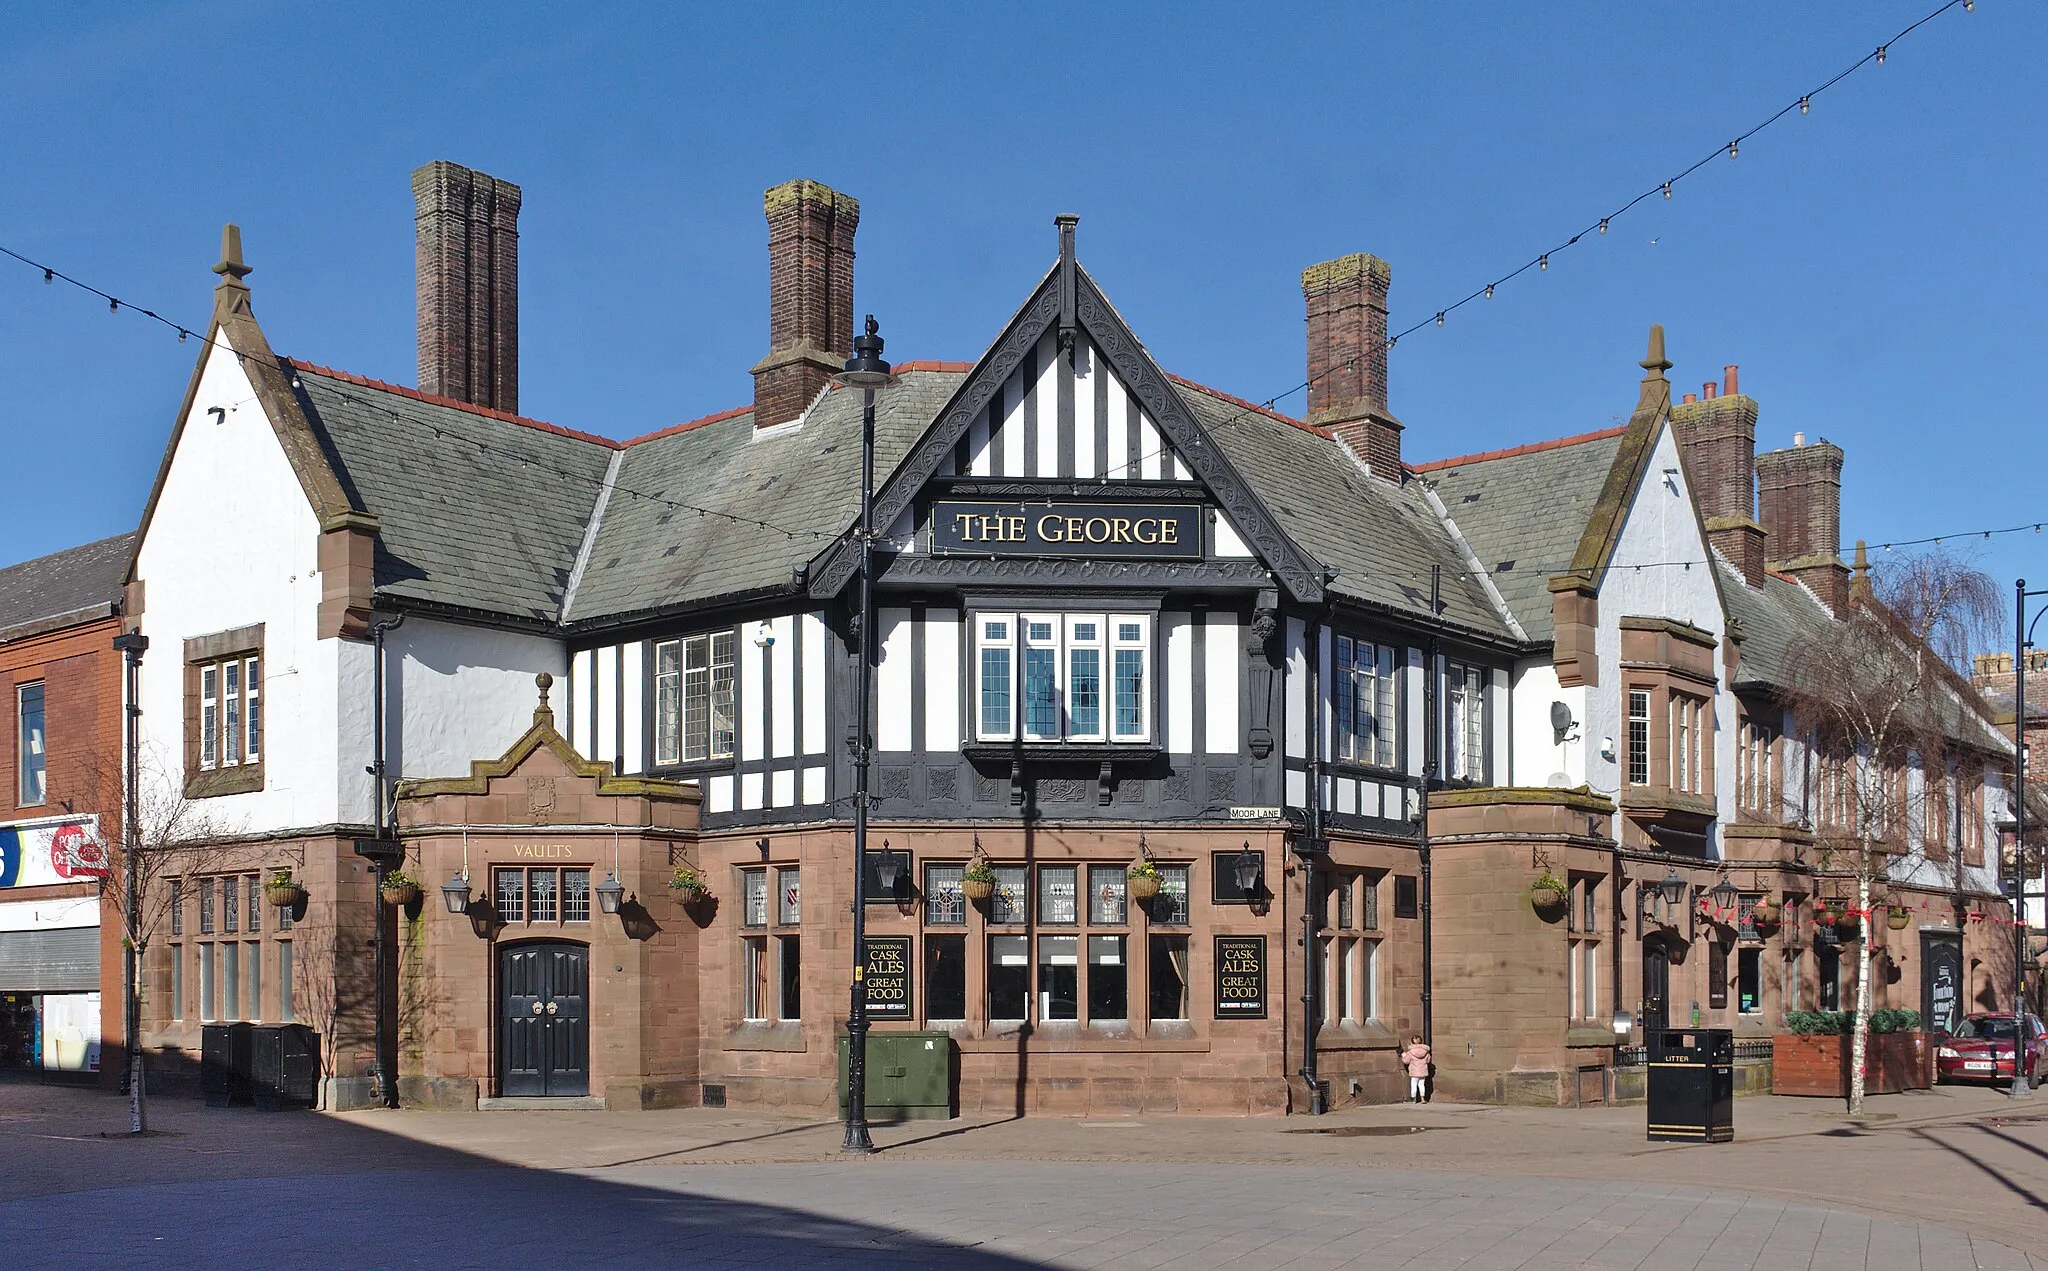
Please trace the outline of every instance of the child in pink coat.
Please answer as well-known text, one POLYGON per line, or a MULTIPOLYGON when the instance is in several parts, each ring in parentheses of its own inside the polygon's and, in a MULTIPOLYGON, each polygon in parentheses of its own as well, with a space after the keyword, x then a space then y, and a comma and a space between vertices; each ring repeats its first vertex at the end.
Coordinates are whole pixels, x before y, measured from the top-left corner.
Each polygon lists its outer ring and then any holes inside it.
POLYGON ((1426 1088, 1431 1059, 1431 1050, 1420 1035, 1415 1035, 1409 1045, 1398 1054, 1399 1061, 1404 1064, 1409 1074, 1410 1102, 1424 1103, 1428 1102, 1426 1088))

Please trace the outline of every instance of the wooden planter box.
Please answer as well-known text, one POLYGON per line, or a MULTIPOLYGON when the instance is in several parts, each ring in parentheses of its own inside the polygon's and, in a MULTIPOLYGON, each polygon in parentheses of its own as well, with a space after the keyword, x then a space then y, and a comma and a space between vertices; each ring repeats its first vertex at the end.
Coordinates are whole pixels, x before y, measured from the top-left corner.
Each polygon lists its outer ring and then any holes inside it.
MULTIPOLYGON (((1777 1034, 1773 1040, 1772 1091, 1777 1094, 1846 1098, 1849 1091, 1849 1064, 1852 1038, 1844 1035, 1811 1035, 1777 1034)), ((1865 1093, 1886 1094, 1932 1086, 1931 1049, 1927 1033, 1917 1031, 1868 1035, 1865 1093)))

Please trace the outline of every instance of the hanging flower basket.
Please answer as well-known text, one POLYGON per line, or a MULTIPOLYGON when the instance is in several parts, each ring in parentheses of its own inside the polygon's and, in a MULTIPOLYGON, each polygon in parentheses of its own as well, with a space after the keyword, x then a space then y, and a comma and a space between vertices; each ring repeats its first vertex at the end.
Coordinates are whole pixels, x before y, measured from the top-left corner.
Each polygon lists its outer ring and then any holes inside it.
POLYGON ((1149 858, 1132 863, 1127 870, 1127 887, 1130 898, 1139 901, 1149 900, 1158 894, 1161 884, 1161 877, 1156 865, 1149 858))
POLYGON ((1834 919, 1835 932, 1838 939, 1854 941, 1861 933, 1861 926, 1858 916, 1852 912, 1844 910, 1835 914, 1834 919))
POLYGON ((967 867, 963 874, 961 882, 962 893, 971 901, 987 901, 994 893, 997 882, 995 870, 985 860, 976 860, 967 867))
POLYGON ((709 892, 707 883, 695 869, 687 866, 679 866, 674 869, 669 885, 671 892, 682 904, 689 905, 702 900, 709 892))
POLYGON ((1563 908, 1566 902, 1567 886, 1546 868, 1531 885, 1530 896, 1533 907, 1540 912, 1554 912, 1563 908))
POLYGON ((1777 926, 1782 916, 1780 906, 1771 900, 1763 899, 1756 903, 1751 912, 1751 925, 1758 928, 1773 928, 1777 926))
POLYGON ((418 902, 421 895, 420 887, 414 878, 402 871, 391 871, 385 875, 380 888, 382 898, 386 903, 398 908, 407 908, 418 902))
POLYGON ((1901 906, 1890 906, 1887 912, 1887 924, 1890 930, 1901 931, 1908 929, 1912 923, 1913 917, 1911 910, 1901 906))
POLYGON ((270 906, 283 909, 295 909, 306 901, 308 896, 306 889, 294 880, 289 869, 282 869, 273 872, 265 886, 265 900, 270 906))

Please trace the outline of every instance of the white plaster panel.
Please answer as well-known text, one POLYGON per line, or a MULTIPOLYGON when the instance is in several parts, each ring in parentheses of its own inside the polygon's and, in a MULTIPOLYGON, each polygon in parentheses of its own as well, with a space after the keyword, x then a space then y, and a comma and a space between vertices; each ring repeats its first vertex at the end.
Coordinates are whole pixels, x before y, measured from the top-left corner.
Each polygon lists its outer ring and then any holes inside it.
MULTIPOLYGON (((567 658, 563 642, 542 636, 412 617, 387 636, 388 766, 394 779, 467 776, 472 762, 501 756, 530 727, 539 692, 534 678, 543 671, 560 678, 567 658)), ((581 753, 589 754, 588 728, 576 742, 581 753)), ((373 689, 365 682, 359 694, 367 707, 373 689)), ((370 662, 365 647, 364 672, 370 662)), ((551 692, 550 705, 560 705, 551 692)))
POLYGON ((827 798, 826 787, 826 768, 821 765, 804 768, 802 776, 802 802, 807 805, 816 805, 825 803, 827 798))
POLYGON ((1405 747, 1405 770, 1412 775, 1422 775, 1426 766, 1426 698, 1424 680, 1424 652, 1417 648, 1408 648, 1402 670, 1406 727, 1405 747))
POLYGON ((1055 332, 1047 331, 1040 339, 1037 346, 1037 374, 1035 410, 1035 467, 1032 475, 1046 477, 1059 476, 1058 379, 1061 358, 1057 349, 1055 332))
POLYGON ((601 761, 615 761, 617 757, 617 734, 619 719, 619 646, 606 646, 595 651, 596 693, 596 717, 594 733, 584 751, 589 757, 601 761))
POLYGON ((1003 422, 998 432, 1003 458, 1003 471, 1006 476, 1023 475, 1026 430, 1023 421, 1023 387, 1020 374, 1014 376, 1005 384, 1001 397, 1003 404, 1003 422))
MULTIPOLYGON (((971 475, 986 476, 992 474, 990 409, 985 409, 977 414, 969 427, 969 461, 971 475)), ((1000 401, 1000 392, 991 401, 997 405, 1000 401)))
POLYGON ((1095 468, 1095 450, 1098 422, 1095 411, 1095 396, 1098 377, 1106 373, 1100 362, 1099 351, 1086 339, 1076 339, 1074 353, 1074 476, 1079 479, 1094 479, 1097 475, 1095 468))
POLYGON ((1205 675, 1205 751, 1210 754, 1233 754, 1239 749, 1239 667, 1243 664, 1237 636, 1238 624, 1234 613, 1212 611, 1206 615, 1205 675))
POLYGON ((804 754, 823 754, 827 746, 827 647, 831 636, 819 612, 807 612, 801 616, 802 653, 804 688, 802 740, 804 754))
POLYGON ((743 810, 757 810, 763 807, 764 795, 764 774, 758 772, 740 773, 740 805, 743 810))
POLYGON ((1227 515, 1218 511, 1214 527, 1214 555, 1220 558, 1250 558, 1253 554, 1227 515))
POLYGON ((796 774, 794 770, 785 769, 772 772, 770 783, 770 797, 771 805, 778 808, 794 806, 796 802, 796 774))
POLYGON ((925 746, 929 751, 955 751, 960 746, 960 645, 961 623, 958 611, 947 609, 927 609, 925 616, 925 746))
POLYGON ((591 749, 594 730, 594 714, 592 694, 594 655, 592 650, 578 650, 572 657, 564 714, 569 723, 568 739, 586 756, 591 749))
POLYGON ((763 736, 762 707, 766 678, 765 651, 757 644, 758 624, 741 624, 738 642, 739 682, 735 711, 735 725, 738 736, 739 758, 744 761, 757 761, 764 757, 767 739, 763 736))
POLYGON ((1599 765, 1589 782, 1610 795, 1614 793, 1618 770, 1614 762, 1599 757, 1604 735, 1594 733, 1585 720, 1586 691, 1583 687, 1561 688, 1554 664, 1547 658, 1528 659, 1516 665, 1510 724, 1511 766, 1507 781, 1515 786, 1569 788, 1589 781, 1585 768, 1588 761, 1599 765), (1579 723, 1566 743, 1558 744, 1550 720, 1551 703, 1563 700, 1579 723))
POLYGON ((1104 425, 1107 429, 1107 480, 1130 480, 1130 465, 1132 458, 1128 422, 1128 399, 1121 383, 1113 379, 1108 393, 1107 412, 1104 425))
POLYGON ((1192 661, 1193 638, 1189 614, 1181 611, 1162 614, 1166 648, 1166 740, 1169 753, 1178 754, 1192 753, 1194 748, 1193 726, 1192 661))
POLYGON ((722 813, 733 811, 735 801, 735 777, 728 775, 712 775, 708 780, 706 798, 708 811, 722 813))
POLYGON ((623 713, 624 747, 619 769, 623 774, 636 775, 646 771, 645 736, 645 646, 642 641, 625 644, 621 701, 623 713))
POLYGON ((1287 757, 1299 759, 1306 758, 1307 740, 1307 689, 1308 667, 1306 648, 1306 626, 1304 620, 1291 617, 1285 620, 1283 668, 1285 693, 1284 750, 1287 757))
POLYGON ((797 694, 795 680, 795 615, 783 614, 766 623, 773 643, 768 651, 772 684, 770 696, 771 712, 772 752, 775 757, 789 757, 796 753, 797 694))
POLYGON ((912 748, 913 734, 910 706, 915 669, 912 654, 912 611, 906 608, 883 608, 878 613, 879 654, 876 676, 876 746, 882 751, 906 751, 912 748))
POLYGON ((1286 802, 1288 806, 1305 808, 1307 804, 1306 790, 1307 790, 1306 774, 1299 770, 1291 770, 1286 773, 1285 785, 1286 789, 1286 802))

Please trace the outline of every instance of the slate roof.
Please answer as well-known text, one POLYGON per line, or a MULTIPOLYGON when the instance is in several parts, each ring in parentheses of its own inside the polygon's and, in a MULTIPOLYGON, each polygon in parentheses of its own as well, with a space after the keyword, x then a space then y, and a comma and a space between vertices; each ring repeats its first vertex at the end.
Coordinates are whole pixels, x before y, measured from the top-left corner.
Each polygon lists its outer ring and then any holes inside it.
POLYGON ((440 404, 424 395, 297 363, 298 398, 353 503, 381 521, 374 581, 379 594, 462 609, 552 623, 559 615, 562 599, 616 443, 499 414, 440 404))
POLYGON ((1416 481, 1395 484, 1371 477, 1342 444, 1321 433, 1236 402, 1226 396, 1176 378, 1187 405, 1292 539, 1321 563, 1339 572, 1330 590, 1371 605, 1422 618, 1429 615, 1430 564, 1442 565, 1443 621, 1501 641, 1514 638, 1499 608, 1471 575, 1467 562, 1416 481))
MULTIPOLYGON (((568 617, 572 624, 605 621, 691 603, 792 587, 796 566, 809 562, 854 524, 859 511, 861 393, 835 387, 816 402, 802 424, 756 432, 751 411, 740 411, 634 442, 628 448, 568 617)), ((963 372, 919 369, 912 364, 876 393, 876 477, 878 486, 906 455, 965 377, 963 372)))
POLYGON ((132 531, 0 569, 0 642, 116 613, 123 591, 123 582, 136 537, 132 531))
POLYGON ((1532 642, 1548 643, 1554 636, 1548 579, 1568 570, 1621 443, 1624 430, 1619 428, 1535 445, 1418 465, 1417 474, 1434 487, 1449 517, 1476 554, 1495 587, 1532 642))

